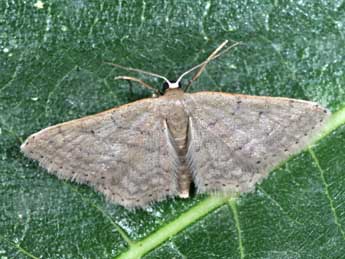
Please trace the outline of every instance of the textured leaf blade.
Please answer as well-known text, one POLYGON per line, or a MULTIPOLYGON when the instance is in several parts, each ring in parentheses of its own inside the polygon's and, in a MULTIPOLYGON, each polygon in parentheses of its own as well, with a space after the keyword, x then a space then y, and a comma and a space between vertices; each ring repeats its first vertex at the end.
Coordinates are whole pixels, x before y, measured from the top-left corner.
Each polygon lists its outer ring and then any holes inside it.
MULTIPOLYGON (((340 258, 344 253, 344 147, 344 128, 340 127, 323 139, 311 152, 307 150, 278 168, 252 193, 235 200, 222 200, 200 196, 184 201, 179 199, 162 202, 145 211, 128 211, 118 206, 106 203, 102 197, 89 188, 61 181, 49 175, 35 163, 25 159, 19 150, 19 146, 28 135, 50 125, 91 114, 151 95, 145 90, 121 81, 114 81, 113 77, 125 74, 103 63, 110 61, 159 73, 172 78, 204 59, 218 44, 228 38, 245 43, 226 56, 208 66, 206 72, 194 86, 191 91, 212 90, 259 95, 292 97, 318 102, 337 113, 337 119, 329 125, 328 133, 345 121, 342 107, 345 96, 342 54, 344 50, 343 6, 337 2, 331 3, 302 1, 295 3, 229 2, 189 2, 169 3, 153 1, 108 2, 96 1, 44 2, 44 8, 38 9, 33 2, 14 2, 5 0, 0 7, 1 18, 0 55, 0 214, 0 257, 33 258, 111 258, 133 254, 154 258, 160 256, 202 258, 208 257, 239 258, 340 258), (181 217, 195 213, 196 217, 188 218, 181 227, 181 217)), ((145 77, 147 82, 159 87, 161 82, 145 77)))

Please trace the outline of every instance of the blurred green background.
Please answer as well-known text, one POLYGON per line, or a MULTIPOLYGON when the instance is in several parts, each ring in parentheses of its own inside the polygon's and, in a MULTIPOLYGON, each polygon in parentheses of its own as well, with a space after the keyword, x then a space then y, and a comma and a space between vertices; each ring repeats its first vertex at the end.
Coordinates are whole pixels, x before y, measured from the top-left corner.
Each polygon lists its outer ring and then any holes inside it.
MULTIPOLYGON (((99 1, 93 0, 35 1, 3 0, 0 4, 0 258, 139 258, 268 258, 341 258, 345 253, 345 129, 342 125, 345 121, 345 70, 345 3, 341 1, 188 1, 99 1), (121 207, 107 202, 90 188, 59 180, 22 155, 18 147, 26 137, 44 127, 97 112, 149 96, 150 92, 135 84, 112 80, 117 75, 138 75, 114 68, 104 63, 109 61, 154 72, 173 79, 192 66, 201 62, 222 42, 227 39, 244 43, 209 65, 206 70, 190 91, 210 90, 258 95, 290 97, 318 102, 336 114, 329 124, 327 134, 316 145, 291 159, 278 168, 252 193, 243 195, 237 199, 197 196, 187 200, 173 199, 158 203, 145 210, 129 211, 121 207)), ((159 88, 162 81, 139 74, 145 81, 159 88)))

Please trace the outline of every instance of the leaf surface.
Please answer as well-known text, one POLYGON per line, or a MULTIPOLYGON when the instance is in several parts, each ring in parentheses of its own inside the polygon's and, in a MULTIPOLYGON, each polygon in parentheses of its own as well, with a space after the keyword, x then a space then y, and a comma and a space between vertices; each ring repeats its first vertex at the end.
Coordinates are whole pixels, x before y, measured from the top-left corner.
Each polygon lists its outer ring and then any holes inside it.
MULTIPOLYGON (((345 6, 342 2, 302 1, 295 3, 272 1, 91 1, 42 1, 43 7, 35 1, 15 1, 5 0, 0 5, 0 258, 163 258, 341 258, 345 252, 345 129, 342 125, 345 121, 344 28, 345 6), (281 96, 315 101, 335 112, 320 140, 273 171, 253 192, 239 197, 197 196, 187 200, 174 199, 158 203, 145 210, 129 211, 121 207, 107 202, 90 188, 59 180, 22 155, 19 146, 27 136, 47 126, 96 113, 115 106, 150 96, 150 92, 134 84, 113 80, 114 76, 124 75, 139 76, 110 66, 104 62, 112 62, 154 72, 173 79, 194 65, 200 63, 225 39, 241 41, 241 45, 207 66, 206 71, 192 87, 191 91, 209 90, 268 96, 281 96)), ((144 81, 161 88, 162 81, 139 74, 144 81)))

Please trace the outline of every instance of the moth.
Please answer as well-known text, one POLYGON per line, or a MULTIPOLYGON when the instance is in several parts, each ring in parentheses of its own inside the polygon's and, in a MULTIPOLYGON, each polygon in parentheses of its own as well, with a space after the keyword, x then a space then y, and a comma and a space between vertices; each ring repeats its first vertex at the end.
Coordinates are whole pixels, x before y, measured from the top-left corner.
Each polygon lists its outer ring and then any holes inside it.
MULTIPOLYGON (((184 198, 189 197, 191 183, 194 182, 197 192, 243 193, 252 190, 256 184, 266 177, 271 169, 310 143, 311 137, 319 131, 331 113, 316 103, 295 99, 254 96, 216 92, 208 92, 186 93, 180 86, 181 78, 199 68, 190 83, 198 78, 208 63, 235 45, 220 51, 229 41, 225 41, 203 62, 182 74, 176 82, 159 75, 138 69, 128 68, 115 64, 114 66, 154 76, 163 79, 167 87, 163 95, 134 102, 93 115, 55 125, 44 129, 30 136, 21 146, 22 152, 28 157, 38 161, 41 167, 60 178, 91 186, 111 201, 127 208, 139 208, 170 197, 178 196, 184 198)), ((115 78, 135 81, 159 94, 157 90, 139 79, 127 76, 115 78)))

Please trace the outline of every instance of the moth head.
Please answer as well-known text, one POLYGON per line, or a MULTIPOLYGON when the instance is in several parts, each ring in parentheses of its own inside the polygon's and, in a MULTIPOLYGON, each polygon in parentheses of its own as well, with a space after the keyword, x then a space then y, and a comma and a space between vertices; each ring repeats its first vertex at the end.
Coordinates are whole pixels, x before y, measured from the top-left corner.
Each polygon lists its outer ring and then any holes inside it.
POLYGON ((181 88, 181 83, 177 81, 170 81, 168 80, 164 82, 163 85, 163 92, 164 92, 168 89, 174 89, 181 88))

